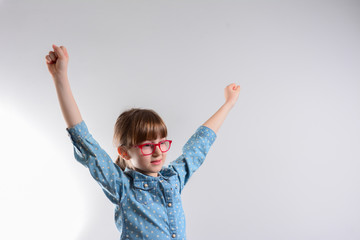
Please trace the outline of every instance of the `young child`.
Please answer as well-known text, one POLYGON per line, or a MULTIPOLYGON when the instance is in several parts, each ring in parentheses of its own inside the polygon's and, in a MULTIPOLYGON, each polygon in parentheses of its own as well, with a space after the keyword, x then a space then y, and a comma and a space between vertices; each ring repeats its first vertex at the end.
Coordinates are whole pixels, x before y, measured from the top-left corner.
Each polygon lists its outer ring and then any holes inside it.
POLYGON ((67 125, 67 130, 74 146, 75 159, 88 168, 92 176, 99 184, 109 200, 115 204, 115 219, 116 225, 121 234, 121 239, 186 239, 185 224, 185 219, 181 201, 181 192, 191 176, 203 162, 216 137, 219 128, 238 99, 240 87, 235 84, 228 85, 225 89, 225 102, 217 112, 201 126, 195 132, 184 146, 182 155, 170 163, 168 167, 163 167, 167 153, 171 146, 172 141, 167 139, 167 129, 162 119, 153 110, 143 109, 131 109, 122 113, 118 118, 115 125, 114 140, 118 147, 119 156, 115 163, 93 138, 81 116, 71 91, 67 73, 67 68, 69 56, 65 47, 53 45, 53 50, 45 57, 48 69, 53 78, 62 112, 67 125))

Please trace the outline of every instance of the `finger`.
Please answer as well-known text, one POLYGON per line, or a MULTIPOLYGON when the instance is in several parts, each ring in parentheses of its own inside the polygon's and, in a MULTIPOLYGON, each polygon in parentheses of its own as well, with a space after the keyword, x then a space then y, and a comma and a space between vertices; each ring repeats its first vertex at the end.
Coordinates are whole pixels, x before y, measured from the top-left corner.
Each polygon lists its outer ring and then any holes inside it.
POLYGON ((54 52, 49 52, 49 57, 50 55, 51 60, 55 62, 57 58, 54 52))
POLYGON ((227 87, 229 90, 233 90, 236 88, 233 88, 237 85, 234 83, 229 84, 227 87))
POLYGON ((234 84, 231 84, 227 85, 225 89, 232 89, 232 85, 234 84))
POLYGON ((45 57, 48 63, 51 63, 52 61, 52 60, 48 54, 46 57, 45 57))
POLYGON ((63 51, 65 56, 68 57, 69 57, 67 50, 64 46, 60 46, 60 47, 63 51))
POLYGON ((59 47, 54 44, 53 43, 54 52, 57 53, 58 57, 58 58, 62 59, 66 58, 65 57, 63 50, 59 47))
POLYGON ((46 55, 45 58, 47 64, 51 63, 51 61, 49 61, 49 60, 46 55))

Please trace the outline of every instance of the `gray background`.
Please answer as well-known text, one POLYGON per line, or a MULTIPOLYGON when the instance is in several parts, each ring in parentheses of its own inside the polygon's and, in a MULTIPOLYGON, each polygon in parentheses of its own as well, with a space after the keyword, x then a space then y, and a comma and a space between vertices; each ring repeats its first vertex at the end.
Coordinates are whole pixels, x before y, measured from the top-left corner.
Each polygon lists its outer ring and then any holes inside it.
POLYGON ((53 44, 66 46, 70 55, 69 76, 74 94, 84 119, 93 135, 114 160, 117 154, 112 144, 113 127, 117 116, 124 110, 131 107, 153 108, 163 117, 169 129, 169 138, 175 140, 167 161, 175 159, 181 152, 181 148, 197 127, 208 119, 224 102, 223 88, 233 81, 241 86, 240 98, 221 128, 205 163, 192 178, 183 194, 183 202, 187 220, 188 239, 311 240, 360 239, 360 152, 360 96, 360 1, 252 1, 206 0, 49 1, 0 0, 0 62, 1 202, 0 209, 1 239, 70 239, 87 240, 119 238, 113 215, 114 208, 85 168, 74 160, 71 142, 67 135, 52 80, 45 63, 45 58, 53 44))

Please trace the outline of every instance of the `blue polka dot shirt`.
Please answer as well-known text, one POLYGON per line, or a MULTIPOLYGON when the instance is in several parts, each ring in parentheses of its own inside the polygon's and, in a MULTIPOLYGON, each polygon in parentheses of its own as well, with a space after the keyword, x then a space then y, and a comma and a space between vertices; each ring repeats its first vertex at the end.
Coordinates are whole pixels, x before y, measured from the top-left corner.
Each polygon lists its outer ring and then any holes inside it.
POLYGON ((116 165, 105 151, 100 146, 90 133, 84 121, 83 121, 71 128, 67 128, 70 137, 74 147, 74 153, 76 160, 89 169, 92 176, 98 183, 107 197, 115 206, 115 222, 118 230, 120 231, 122 240, 145 239, 149 240, 178 239, 186 239, 184 210, 183 212, 181 197, 181 192, 191 176, 200 166, 203 162, 211 146, 216 138, 215 132, 209 128, 201 125, 187 142, 183 148, 182 155, 170 163, 168 167, 163 167, 157 177, 148 176, 136 171, 128 169, 123 171, 116 165))

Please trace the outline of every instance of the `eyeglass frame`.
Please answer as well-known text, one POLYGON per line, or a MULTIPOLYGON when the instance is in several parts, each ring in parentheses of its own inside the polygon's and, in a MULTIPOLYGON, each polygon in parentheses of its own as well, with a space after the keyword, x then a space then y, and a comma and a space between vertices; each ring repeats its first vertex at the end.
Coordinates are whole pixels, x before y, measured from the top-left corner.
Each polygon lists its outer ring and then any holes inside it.
POLYGON ((140 148, 141 152, 143 155, 144 156, 152 155, 156 150, 157 145, 159 149, 162 153, 169 151, 172 143, 172 140, 162 140, 164 141, 160 141, 160 142, 155 144, 156 143, 146 143, 139 145, 134 145, 134 147, 140 148), (153 145, 153 151, 149 154, 144 154, 142 148, 146 145, 153 145), (162 150, 160 146, 161 142, 162 144, 164 142, 169 142, 169 148, 165 151, 162 150))

